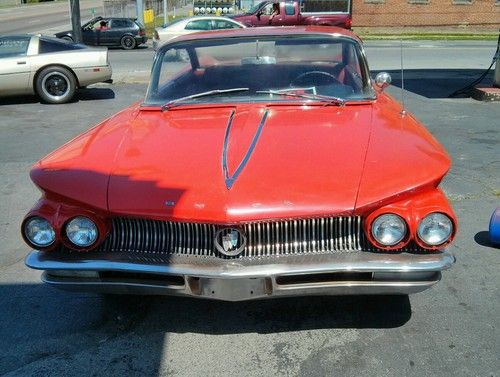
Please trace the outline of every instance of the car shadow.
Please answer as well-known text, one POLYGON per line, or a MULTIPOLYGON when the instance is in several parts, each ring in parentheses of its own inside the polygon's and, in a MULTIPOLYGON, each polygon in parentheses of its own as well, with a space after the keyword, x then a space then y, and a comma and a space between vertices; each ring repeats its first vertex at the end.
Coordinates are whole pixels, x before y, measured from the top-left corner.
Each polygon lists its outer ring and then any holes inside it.
POLYGON ((40 101, 39 97, 38 97, 34 95, 30 95, 28 96, 20 96, 12 97, 0 98, 0 106, 5 105, 11 105, 26 104, 39 103, 40 101))
POLYGON ((490 235, 488 231, 481 231, 477 233, 476 233, 474 237, 475 242, 480 245, 483 246, 494 248, 500 248, 500 245, 495 244, 491 242, 490 237, 490 235))
POLYGON ((0 284, 0 313, 2 320, 0 331, 0 374, 12 372, 22 375, 44 375, 43 370, 56 367, 61 375, 69 374, 78 375, 81 369, 85 369, 84 375, 95 375, 107 370, 120 375, 127 375, 131 364, 150 375, 156 375, 168 354, 169 335, 178 333, 225 334, 293 332, 310 329, 359 328, 392 328, 404 325, 412 315, 408 296, 380 296, 308 297, 232 303, 188 298, 157 296, 102 295, 90 293, 64 292, 43 284, 28 283, 16 284, 0 284), (81 364, 81 358, 88 360, 90 364, 81 364))
POLYGON ((124 49, 120 46, 107 46, 108 50, 120 50, 128 52, 131 52, 145 50, 150 49, 150 45, 149 47, 147 44, 142 44, 130 50, 126 50, 124 49))
POLYGON ((81 101, 94 100, 115 99, 115 94, 113 90, 109 88, 102 88, 86 87, 88 88, 79 89, 76 94, 74 98, 75 102, 81 101))
MULTIPOLYGON (((260 333, 272 333, 318 329, 347 328, 395 328, 404 325, 411 317, 411 305, 407 295, 401 296, 324 296, 280 298, 269 300, 263 300, 236 302, 226 302, 177 297, 166 298, 159 296, 149 298, 150 314, 148 319, 158 330, 183 333, 192 332, 207 334, 232 334, 253 332, 260 333), (184 313, 181 317, 177 313, 184 313)), ((118 302, 123 299, 117 298, 118 302)))
MULTIPOLYGON (((113 99, 115 98, 115 94, 113 90, 109 88, 91 87, 86 88, 78 89, 72 99, 67 103, 76 103, 80 101, 100 100, 113 99)), ((27 96, 20 96, 1 98, 0 101, 0 106, 5 105, 9 105, 32 104, 37 103, 48 104, 42 101, 41 101, 39 97, 34 95, 27 96)))
MULTIPOLYGON (((404 69, 404 88, 405 90, 430 99, 448 98, 455 92, 469 85, 482 75, 486 71, 483 69, 404 69)), ((401 88, 401 70, 388 70, 387 72, 392 76, 392 85, 401 88)), ((493 85, 493 73, 491 70, 482 81, 481 84, 488 85, 493 85)), ((372 77, 375 78, 376 74, 383 71, 372 71, 372 77)), ((471 97, 467 93, 459 97, 471 97)))

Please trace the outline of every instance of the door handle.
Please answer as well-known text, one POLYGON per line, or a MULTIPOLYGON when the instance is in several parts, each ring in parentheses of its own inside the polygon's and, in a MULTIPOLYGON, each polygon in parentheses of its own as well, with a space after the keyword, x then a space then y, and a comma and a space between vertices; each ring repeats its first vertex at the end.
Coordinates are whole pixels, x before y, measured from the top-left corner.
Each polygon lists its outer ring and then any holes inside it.
POLYGON ((26 61, 18 61, 17 63, 18 65, 22 65, 26 64, 26 61))

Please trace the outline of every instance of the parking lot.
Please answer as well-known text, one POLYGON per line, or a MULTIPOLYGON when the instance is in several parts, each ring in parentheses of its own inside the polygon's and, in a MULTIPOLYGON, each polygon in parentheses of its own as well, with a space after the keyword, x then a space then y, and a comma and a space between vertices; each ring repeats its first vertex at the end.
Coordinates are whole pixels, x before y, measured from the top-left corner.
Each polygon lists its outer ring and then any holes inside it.
MULTIPOLYGON (((454 165, 442 185, 458 217, 460 230, 451 250, 458 260, 455 266, 443 274, 443 280, 429 291, 407 297, 330 297, 296 298, 238 303, 216 302, 183 298, 127 296, 107 297, 89 293, 65 293, 40 284, 38 272, 25 268, 23 260, 29 250, 21 239, 19 228, 22 218, 41 194, 27 176, 31 165, 54 148, 144 96, 152 51, 148 49, 127 52, 138 56, 134 61, 122 51, 111 51, 117 81, 114 85, 98 84, 81 91, 74 102, 62 105, 43 105, 34 96, 0 100, 0 228, 0 374, 11 376, 119 375, 142 376, 209 376, 228 375, 251 376, 374 376, 500 376, 500 274, 500 249, 489 244, 486 232, 490 215, 500 203, 500 104, 479 102, 469 98, 448 98, 448 94, 462 87, 480 74, 491 63, 492 43, 432 43, 408 44, 405 100, 408 110, 424 123, 451 155, 454 165)), ((396 99, 401 97, 398 45, 390 42, 369 42, 366 47, 372 70, 389 69, 395 83, 388 90, 396 99)))

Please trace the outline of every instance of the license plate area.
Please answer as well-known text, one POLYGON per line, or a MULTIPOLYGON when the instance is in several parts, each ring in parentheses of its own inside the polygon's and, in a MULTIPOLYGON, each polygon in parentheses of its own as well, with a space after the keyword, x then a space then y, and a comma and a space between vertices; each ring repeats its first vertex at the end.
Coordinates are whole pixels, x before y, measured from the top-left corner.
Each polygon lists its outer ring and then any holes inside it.
POLYGON ((236 301, 252 299, 269 296, 272 292, 272 284, 270 278, 244 278, 232 279, 210 278, 201 278, 191 277, 188 280, 192 292, 202 297, 231 301, 236 301))

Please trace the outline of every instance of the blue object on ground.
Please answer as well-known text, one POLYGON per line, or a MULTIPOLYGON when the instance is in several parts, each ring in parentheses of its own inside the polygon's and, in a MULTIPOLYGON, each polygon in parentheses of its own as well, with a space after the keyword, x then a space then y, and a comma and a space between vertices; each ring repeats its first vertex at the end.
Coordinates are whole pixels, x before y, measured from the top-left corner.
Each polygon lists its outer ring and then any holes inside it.
POLYGON ((491 217, 489 228, 490 238, 491 242, 494 243, 500 244, 500 207, 498 207, 493 213, 491 217))

